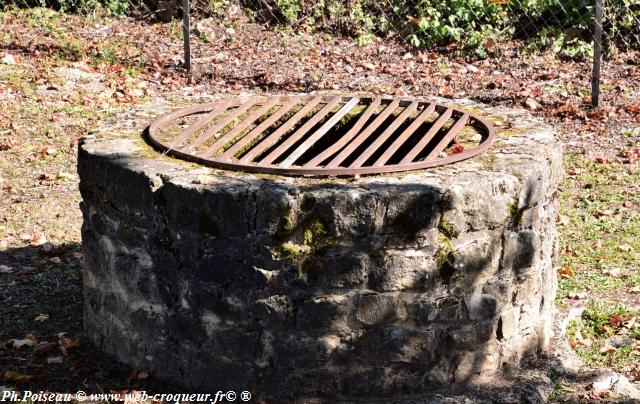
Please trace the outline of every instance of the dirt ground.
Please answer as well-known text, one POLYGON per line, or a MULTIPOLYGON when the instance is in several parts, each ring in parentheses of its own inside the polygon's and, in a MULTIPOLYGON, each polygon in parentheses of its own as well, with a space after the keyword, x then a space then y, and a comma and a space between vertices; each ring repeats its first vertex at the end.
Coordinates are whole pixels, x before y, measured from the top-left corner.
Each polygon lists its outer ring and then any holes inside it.
MULTIPOLYGON (((346 92, 362 94, 435 95, 526 108, 534 115, 556 125, 566 145, 566 177, 561 187, 562 210, 558 219, 562 253, 557 264, 560 283, 557 305, 562 313, 577 307, 587 308, 585 314, 569 325, 568 342, 589 367, 611 367, 636 383, 640 378, 640 326, 635 321, 640 308, 640 173, 640 54, 624 53, 605 60, 602 79, 603 107, 595 109, 590 106, 590 61, 565 60, 551 50, 529 52, 517 41, 498 44, 488 59, 467 58, 454 47, 435 50, 415 50, 392 36, 359 48, 354 40, 321 33, 286 33, 251 22, 240 12, 219 20, 207 38, 193 40, 194 69, 190 78, 181 67, 181 27, 178 22, 151 24, 135 20, 85 19, 42 9, 0 12, 0 246, 0 387, 53 391, 173 391, 140 369, 130 369, 95 351, 83 337, 79 194, 75 165, 77 142, 103 119, 134 104, 165 96, 208 94, 215 95, 269 93, 346 92), (614 339, 627 336, 631 343, 616 346, 614 339)), ((556 378, 550 402, 594 402, 615 400, 608 391, 596 392, 584 383, 556 378)))

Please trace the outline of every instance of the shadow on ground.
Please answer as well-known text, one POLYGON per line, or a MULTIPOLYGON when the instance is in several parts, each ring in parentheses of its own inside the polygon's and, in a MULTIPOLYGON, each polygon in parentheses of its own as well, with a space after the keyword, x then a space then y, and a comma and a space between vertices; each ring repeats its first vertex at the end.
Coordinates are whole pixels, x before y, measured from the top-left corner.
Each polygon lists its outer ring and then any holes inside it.
POLYGON ((161 392, 172 391, 166 386, 131 369, 96 351, 84 337, 82 322, 82 258, 80 244, 73 243, 60 245, 47 244, 35 247, 12 248, 0 251, 0 317, 2 325, 0 329, 0 385, 18 390, 73 392, 80 390, 94 393, 134 389, 161 392))

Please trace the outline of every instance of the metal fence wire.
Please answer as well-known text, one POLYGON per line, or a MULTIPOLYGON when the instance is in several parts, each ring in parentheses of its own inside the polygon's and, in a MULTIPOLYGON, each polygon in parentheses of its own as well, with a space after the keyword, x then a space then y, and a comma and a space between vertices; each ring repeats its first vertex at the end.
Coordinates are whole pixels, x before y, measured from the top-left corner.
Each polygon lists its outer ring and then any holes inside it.
POLYGON ((593 103, 598 103, 598 82, 600 57, 633 50, 640 50, 640 0, 392 0, 111 0, 0 0, 0 7, 50 7, 61 11, 90 14, 100 10, 115 16, 133 16, 141 19, 166 21, 183 18, 185 66, 190 69, 190 40, 199 23, 211 17, 223 17, 231 10, 247 13, 251 19, 279 29, 292 30, 318 30, 350 36, 363 45, 373 41, 376 36, 392 37, 416 47, 435 48, 452 45, 481 57, 493 57, 499 52, 499 40, 522 39, 528 49, 553 47, 561 54, 571 58, 580 57, 594 60, 594 86, 593 103))

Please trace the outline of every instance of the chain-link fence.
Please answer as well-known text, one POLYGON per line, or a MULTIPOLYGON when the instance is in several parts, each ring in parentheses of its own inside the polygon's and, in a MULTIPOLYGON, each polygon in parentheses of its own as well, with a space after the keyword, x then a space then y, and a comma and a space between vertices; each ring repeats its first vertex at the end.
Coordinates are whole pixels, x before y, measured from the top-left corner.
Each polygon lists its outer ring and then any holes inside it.
POLYGON ((605 57, 640 48, 640 0, 440 0, 436 1, 380 0, 142 0, 0 0, 0 7, 50 7, 59 10, 84 14, 106 13, 112 16, 131 16, 148 21, 157 20, 166 21, 182 18, 184 23, 184 60, 188 67, 190 62, 189 40, 193 33, 204 36, 200 27, 211 17, 222 18, 231 8, 246 13, 252 20, 279 29, 295 31, 321 31, 353 37, 358 44, 365 45, 378 37, 391 37, 415 47, 460 52, 482 58, 500 56, 500 41, 519 41, 524 44, 523 50, 553 49, 563 57, 570 58, 594 59, 594 70, 597 74, 600 49, 605 57), (595 19, 598 1, 602 12, 602 20, 599 25, 595 19), (597 46, 599 38, 603 39, 601 49, 597 46))

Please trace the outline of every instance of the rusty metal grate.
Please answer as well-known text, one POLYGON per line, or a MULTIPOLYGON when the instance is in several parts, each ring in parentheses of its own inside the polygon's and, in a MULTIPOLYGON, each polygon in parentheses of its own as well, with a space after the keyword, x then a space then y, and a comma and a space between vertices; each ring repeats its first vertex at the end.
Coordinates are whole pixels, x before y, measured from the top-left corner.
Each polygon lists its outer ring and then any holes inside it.
POLYGON ((493 128, 486 121, 475 115, 455 109, 409 98, 370 98, 319 96, 284 96, 280 97, 245 97, 198 105, 170 113, 155 120, 149 127, 149 139, 154 146, 172 156, 216 168, 276 174, 327 176, 386 173, 427 168, 456 162, 485 152, 494 138, 493 128))

